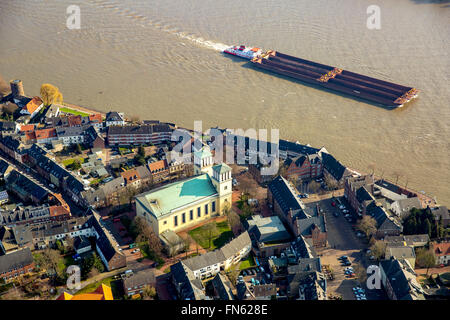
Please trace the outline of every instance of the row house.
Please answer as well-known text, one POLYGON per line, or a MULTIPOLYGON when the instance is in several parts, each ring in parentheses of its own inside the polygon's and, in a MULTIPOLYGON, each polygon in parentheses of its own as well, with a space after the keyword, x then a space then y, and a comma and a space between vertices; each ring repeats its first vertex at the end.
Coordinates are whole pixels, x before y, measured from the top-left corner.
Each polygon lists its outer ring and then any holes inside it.
POLYGON ((23 164, 26 160, 26 152, 24 144, 18 139, 12 136, 5 136, 0 138, 0 150, 7 154, 10 158, 15 160, 23 164))
POLYGON ((0 278, 7 282, 12 280, 22 275, 27 274, 32 272, 35 266, 34 262, 33 257, 29 248, 19 250, 0 256, 0 278))
POLYGON ((160 160, 154 162, 148 163, 148 168, 152 176, 152 178, 155 184, 156 183, 166 179, 170 172, 169 170, 169 166, 167 164, 167 160, 160 160))
POLYGON ((197 279, 203 279, 217 274, 222 270, 226 270, 240 261, 250 253, 252 244, 248 232, 246 231, 221 248, 189 259, 183 260, 183 264, 190 270, 197 279))
POLYGON ((326 152, 320 152, 323 168, 323 172, 325 179, 329 181, 333 181, 337 186, 342 187, 347 177, 353 176, 355 174, 352 171, 338 161, 335 157, 330 154, 326 152))
POLYGON ((45 189, 17 171, 13 169, 6 178, 6 187, 9 192, 17 196, 21 201, 26 202, 32 202, 36 204, 40 204, 46 201, 49 195, 46 189, 45 189))
POLYGON ((35 132, 36 143, 44 144, 48 144, 52 142, 50 141, 56 140, 58 139, 56 129, 52 128, 46 128, 48 129, 43 129, 35 130, 34 134, 35 132))
POLYGON ((80 127, 77 126, 73 127, 67 127, 57 128, 56 130, 58 139, 61 141, 64 146, 69 146, 73 144, 82 144, 85 142, 85 138, 84 131, 88 128, 84 127, 80 127))
POLYGON ((60 205, 60 206, 53 205, 53 206, 44 205, 37 207, 32 206, 26 207, 18 207, 13 210, 4 210, 0 212, 0 225, 13 226, 24 224, 33 224, 45 222, 50 221, 59 221, 69 219, 71 216, 70 209, 60 205))
POLYGON ((287 165, 286 176, 288 178, 294 178, 306 181, 320 177, 323 175, 323 168, 320 157, 317 153, 313 154, 304 155, 293 158, 288 158, 285 162, 286 167, 287 165))
POLYGON ((374 187, 374 182, 373 175, 364 175, 366 176, 350 177, 345 180, 344 189, 344 196, 347 200, 352 208, 361 215, 366 214, 366 207, 369 202, 375 200, 373 195, 374 187))

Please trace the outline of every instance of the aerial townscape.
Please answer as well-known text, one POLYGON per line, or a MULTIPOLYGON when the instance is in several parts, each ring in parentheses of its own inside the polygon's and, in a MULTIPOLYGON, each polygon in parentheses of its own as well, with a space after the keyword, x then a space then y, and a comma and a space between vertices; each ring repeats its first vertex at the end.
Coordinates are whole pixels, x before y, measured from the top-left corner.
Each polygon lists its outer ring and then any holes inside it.
POLYGON ((450 296, 450 210, 437 199, 377 173, 375 163, 364 173, 351 168, 328 152, 325 146, 318 147, 282 139, 271 142, 240 135, 227 128, 214 127, 200 132, 163 121, 127 116, 126 110, 117 109, 104 113, 64 102, 62 93, 52 84, 42 84, 39 96, 26 96, 22 80, 11 80, 6 91, 0 98, 0 300, 7 300, 401 300, 447 300, 450 296), (217 136, 212 132, 220 132, 224 155, 232 150, 233 162, 216 157, 217 136), (278 166, 276 172, 267 174, 274 158, 270 158, 272 150, 278 150, 278 166), (188 139, 173 140, 176 130, 186 132, 188 139), (182 140, 184 153, 179 158, 175 150, 182 140), (258 160, 265 157, 272 159, 269 163, 258 160))

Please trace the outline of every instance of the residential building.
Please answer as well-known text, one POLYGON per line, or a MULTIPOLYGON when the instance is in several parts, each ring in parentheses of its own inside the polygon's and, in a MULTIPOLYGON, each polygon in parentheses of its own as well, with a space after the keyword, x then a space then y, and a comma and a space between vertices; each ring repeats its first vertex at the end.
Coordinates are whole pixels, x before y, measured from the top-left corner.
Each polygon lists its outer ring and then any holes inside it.
POLYGON ((385 257, 385 259, 389 259, 392 257, 396 259, 403 259, 407 260, 414 270, 415 266, 415 262, 416 258, 414 247, 410 246, 389 246, 389 244, 386 248, 385 257))
POLYGON ((415 208, 419 209, 423 208, 422 207, 421 203, 418 197, 412 197, 410 198, 400 199, 395 201, 390 204, 390 210, 397 216, 402 219, 404 219, 408 216, 409 216, 411 209, 415 208))
POLYGON ((344 189, 344 196, 347 200, 352 208, 361 215, 366 215, 366 207, 370 202, 376 199, 373 197, 374 183, 373 175, 365 175, 361 176, 350 177, 345 180, 344 189))
POLYGON ((21 109, 20 114, 23 115, 28 115, 32 118, 38 113, 43 106, 43 102, 41 98, 36 96, 35 96, 21 109))
MULTIPOLYGON (((224 207, 231 207, 231 195, 232 191, 231 180, 231 169, 228 165, 224 164, 213 165, 211 153, 209 153, 208 160, 196 165, 198 173, 202 173, 193 177, 171 183, 142 194, 136 196, 136 215, 144 218, 150 225, 156 234, 158 235, 167 230, 172 230, 176 232, 191 227, 212 217, 222 215, 224 207)), ((203 157, 200 153, 197 157, 203 157)))
POLYGON ((354 173, 342 164, 330 154, 326 152, 321 152, 322 161, 323 169, 324 176, 326 180, 332 181, 339 186, 343 186, 346 178, 352 176, 354 173))
POLYGON ((17 171, 13 169, 6 178, 6 187, 9 192, 15 195, 24 202, 32 202, 36 204, 40 204, 44 202, 47 198, 49 194, 46 189, 45 189, 17 171))
POLYGON ((411 235, 389 236, 385 236, 384 241, 388 244, 386 245, 392 247, 397 246, 411 246, 415 248, 423 247, 427 245, 429 243, 430 239, 428 235, 429 234, 417 234, 415 235, 411 235))
POLYGON ((33 224, 45 222, 50 221, 59 221, 69 219, 71 216, 70 208, 68 206, 60 205, 51 205, 45 204, 42 206, 29 206, 25 207, 19 206, 12 210, 6 210, 0 211, 0 225, 14 226, 24 224, 33 224))
POLYGON ((238 263, 243 258, 249 254, 251 249, 251 241, 248 232, 245 232, 240 235, 219 249, 197 256, 184 260, 183 261, 183 265, 187 267, 193 274, 196 278, 201 279, 215 275, 222 270, 226 270, 233 265, 238 263))
POLYGON ((121 126, 117 125, 109 126, 107 133, 108 145, 132 145, 153 144, 155 145, 160 144, 166 141, 170 141, 173 129, 169 125, 165 124, 157 124, 153 125, 131 126, 121 126))
POLYGON ((44 116, 46 120, 50 118, 54 118, 59 116, 60 112, 60 106, 62 105, 55 104, 51 104, 47 109, 45 112, 44 116))
POLYGON ((303 155, 293 158, 289 158, 285 160, 285 166, 287 166, 286 175, 287 178, 293 178, 297 180, 307 181, 323 176, 323 168, 321 160, 319 154, 315 153, 316 154, 311 154, 303 155))
POLYGON ((9 136, 4 136, 0 138, 0 150, 7 154, 10 158, 14 159, 19 162, 22 163, 25 161, 26 157, 26 153, 25 146, 17 137, 9 136))
POLYGON ((32 272, 35 266, 31 252, 29 248, 23 249, 11 252, 4 255, 0 255, 0 278, 7 282, 20 276, 32 272))
POLYGON ((206 300, 205 289, 203 285, 201 280, 195 276, 191 270, 185 265, 183 261, 180 261, 170 266, 170 271, 172 283, 176 289, 178 296, 181 300, 206 300))
POLYGON ((217 273, 216 275, 211 281, 214 292, 215 298, 219 300, 235 300, 235 292, 233 284, 230 281, 227 277, 227 276, 221 273, 217 273))
POLYGON ((435 219, 438 223, 439 221, 443 224, 441 225, 445 228, 448 228, 450 225, 450 212, 446 206, 439 206, 441 207, 433 208, 428 207, 426 210, 432 213, 435 218, 435 219))
POLYGON ((424 292, 421 286, 416 279, 416 275, 410 264, 406 260, 400 259, 395 259, 392 257, 391 259, 383 260, 379 263, 381 279, 382 284, 390 300, 424 300, 424 292))
POLYGON ((255 300, 271 300, 275 298, 276 298, 277 290, 276 284, 272 283, 268 284, 261 284, 253 286, 250 290, 252 291, 253 295, 255 298, 255 300))
POLYGON ((142 294, 144 289, 146 286, 155 287, 155 282, 156 284, 154 269, 145 269, 143 270, 132 273, 134 274, 130 277, 126 277, 123 281, 123 286, 125 294, 130 297, 136 294, 142 294))
POLYGON ((295 219, 296 231, 295 233, 298 237, 300 235, 306 238, 311 238, 314 247, 327 247, 327 233, 326 220, 325 215, 319 213, 319 215, 303 219, 295 219))
POLYGON ((56 129, 52 128, 47 128, 49 129, 43 129, 35 130, 35 132, 36 142, 42 144, 48 144, 52 142, 50 141, 56 140, 58 139, 56 129))
POLYGON ((274 177, 273 175, 268 174, 264 174, 264 169, 269 168, 271 164, 264 165, 260 162, 259 162, 255 164, 249 164, 248 167, 248 171, 259 184, 266 184, 270 182, 274 177))
POLYGON ((117 112, 113 111, 111 111, 106 114, 105 123, 107 127, 112 126, 121 126, 125 125, 124 116, 124 114, 122 113, 117 112))
POLYGON ((148 163, 148 168, 151 173, 153 182, 155 183, 160 182, 160 181, 165 179, 169 174, 169 168, 167 164, 167 160, 158 160, 160 161, 156 161, 148 163))
POLYGON ((139 188, 141 185, 141 181, 140 176, 136 168, 134 168, 123 172, 121 172, 121 176, 122 176, 126 184, 126 186, 134 187, 135 188, 139 188))
POLYGON ((399 236, 403 229, 401 222, 398 221, 393 217, 389 215, 385 208, 376 201, 372 201, 366 208, 366 214, 372 216, 376 221, 377 231, 375 237, 379 239, 382 239, 387 236, 399 236))
POLYGON ((85 136, 84 132, 87 128, 79 126, 74 126, 70 127, 65 127, 57 128, 56 131, 57 136, 59 140, 61 140, 64 146, 69 146, 75 144, 83 144, 85 141, 85 136))
POLYGON ((295 270, 293 273, 289 274, 288 279, 288 285, 287 294, 291 299, 302 300, 327 300, 326 289, 327 291, 327 285, 326 278, 324 274, 318 271, 299 271, 295 270))
POLYGON ((432 246, 434 253, 436 257, 436 264, 441 265, 441 264, 445 265, 449 265, 450 263, 450 242, 443 242, 439 243, 433 243, 432 246))

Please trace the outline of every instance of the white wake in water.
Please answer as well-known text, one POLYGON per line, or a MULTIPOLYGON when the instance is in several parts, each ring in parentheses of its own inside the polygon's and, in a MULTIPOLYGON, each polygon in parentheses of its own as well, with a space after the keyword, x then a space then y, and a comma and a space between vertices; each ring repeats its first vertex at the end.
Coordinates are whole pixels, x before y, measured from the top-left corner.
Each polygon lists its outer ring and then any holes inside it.
POLYGON ((94 0, 90 2, 99 7, 106 9, 113 10, 115 13, 132 19, 139 23, 146 21, 147 24, 167 33, 178 36, 179 38, 188 40, 194 43, 203 47, 217 51, 222 52, 230 46, 225 44, 212 41, 199 37, 170 29, 170 26, 164 24, 159 21, 153 21, 149 18, 138 13, 128 8, 123 8, 119 6, 119 5, 112 1, 94 0))

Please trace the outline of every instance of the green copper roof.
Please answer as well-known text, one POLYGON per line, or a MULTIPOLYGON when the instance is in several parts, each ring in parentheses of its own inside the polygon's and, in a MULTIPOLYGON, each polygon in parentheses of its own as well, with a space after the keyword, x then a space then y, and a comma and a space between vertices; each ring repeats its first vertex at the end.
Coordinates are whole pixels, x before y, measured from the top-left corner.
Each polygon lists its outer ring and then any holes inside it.
POLYGON ((213 170, 219 173, 219 174, 231 171, 232 170, 231 167, 230 167, 226 164, 225 163, 221 163, 221 164, 213 166, 213 170))
POLYGON ((201 149, 203 150, 194 152, 194 156, 202 159, 208 157, 212 157, 212 155, 210 151, 206 149, 201 149))
POLYGON ((218 194, 208 175, 207 174, 203 174, 183 181, 173 183, 137 196, 136 200, 141 203, 144 207, 156 217, 159 218, 181 207, 189 205, 195 202, 200 201, 206 198, 218 194))

